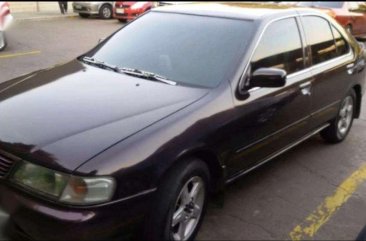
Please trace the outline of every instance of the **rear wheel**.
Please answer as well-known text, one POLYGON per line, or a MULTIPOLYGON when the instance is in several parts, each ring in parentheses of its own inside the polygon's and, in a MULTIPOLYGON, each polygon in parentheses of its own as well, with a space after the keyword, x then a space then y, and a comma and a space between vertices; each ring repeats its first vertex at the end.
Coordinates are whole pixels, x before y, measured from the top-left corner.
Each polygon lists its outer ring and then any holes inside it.
POLYGON ((112 7, 108 5, 104 5, 100 8, 99 13, 100 18, 107 19, 113 18, 112 17, 113 13, 112 12, 112 7))
POLYGON ((87 18, 91 15, 84 13, 79 13, 79 16, 82 18, 87 18))
POLYGON ((5 33, 6 32, 0 31, 0 51, 4 50, 7 44, 5 33))
POLYGON ((192 159, 174 168, 164 180, 158 191, 156 201, 154 206, 144 233, 146 239, 159 240, 193 240, 197 233, 205 213, 208 196, 209 178, 209 171, 205 163, 196 159, 192 159))
POLYGON ((330 126, 325 129, 321 132, 321 136, 328 142, 333 143, 337 143, 341 142, 345 139, 349 132, 352 126, 354 117, 356 100, 356 95, 354 90, 351 90, 347 95, 342 101, 337 117, 331 122, 330 126))

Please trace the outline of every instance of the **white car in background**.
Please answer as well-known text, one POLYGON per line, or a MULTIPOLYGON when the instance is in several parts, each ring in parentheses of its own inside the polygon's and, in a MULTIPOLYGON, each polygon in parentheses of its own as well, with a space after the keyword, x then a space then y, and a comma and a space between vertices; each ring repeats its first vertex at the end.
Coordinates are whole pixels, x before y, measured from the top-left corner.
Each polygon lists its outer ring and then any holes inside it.
POLYGON ((1 51, 6 48, 7 43, 5 35, 5 31, 9 26, 11 23, 13 19, 12 14, 11 16, 10 11, 9 4, 6 2, 0 2, 0 51, 1 51))

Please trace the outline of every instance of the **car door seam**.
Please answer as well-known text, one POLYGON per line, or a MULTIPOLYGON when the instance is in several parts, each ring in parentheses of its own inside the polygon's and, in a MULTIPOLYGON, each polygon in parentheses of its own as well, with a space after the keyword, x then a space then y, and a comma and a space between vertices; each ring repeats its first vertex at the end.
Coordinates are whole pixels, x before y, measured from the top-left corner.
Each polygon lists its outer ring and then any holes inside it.
POLYGON ((310 115, 309 115, 286 126, 277 131, 270 134, 254 142, 236 150, 235 153, 239 153, 251 147, 272 137, 296 125, 300 124, 300 123, 305 121, 310 118, 310 115))

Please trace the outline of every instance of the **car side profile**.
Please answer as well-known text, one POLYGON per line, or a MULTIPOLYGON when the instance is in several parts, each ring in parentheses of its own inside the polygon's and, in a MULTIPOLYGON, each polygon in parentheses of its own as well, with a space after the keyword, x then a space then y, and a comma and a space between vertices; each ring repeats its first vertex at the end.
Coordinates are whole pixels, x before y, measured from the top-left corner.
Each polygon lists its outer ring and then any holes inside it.
POLYGON ((319 132, 328 143, 341 143, 349 133, 354 119, 360 117, 361 101, 365 85, 365 49, 334 20, 322 12, 310 9, 287 9, 231 6, 227 4, 193 4, 155 8, 121 28, 88 52, 67 63, 28 74, 0 84, 0 207, 9 213, 13 232, 32 239, 71 240, 79 239, 90 240, 110 239, 133 235, 141 239, 162 240, 194 240, 204 217, 209 197, 224 190, 225 186, 319 132))

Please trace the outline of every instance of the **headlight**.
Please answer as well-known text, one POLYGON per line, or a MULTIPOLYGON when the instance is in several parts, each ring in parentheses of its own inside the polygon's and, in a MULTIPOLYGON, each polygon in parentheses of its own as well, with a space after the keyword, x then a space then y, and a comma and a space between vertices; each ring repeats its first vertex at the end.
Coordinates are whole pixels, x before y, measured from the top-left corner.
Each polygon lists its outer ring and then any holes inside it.
POLYGON ((71 176, 70 179, 61 196, 60 201, 73 204, 90 204, 101 203, 107 201, 111 199, 115 189, 115 183, 113 179, 104 177, 102 178, 88 178, 71 176))
POLYGON ((12 180, 24 187, 39 193, 48 195, 53 197, 61 202, 80 205, 93 204, 105 202, 111 199, 115 189, 115 182, 113 178, 107 177, 78 177, 60 173, 46 168, 23 161, 17 167, 12 177, 12 180))
POLYGON ((12 178, 16 182, 25 187, 36 191, 56 197, 59 197, 61 193, 67 184, 68 176, 52 171, 49 169, 42 167, 26 162, 22 162, 17 168, 12 178))

